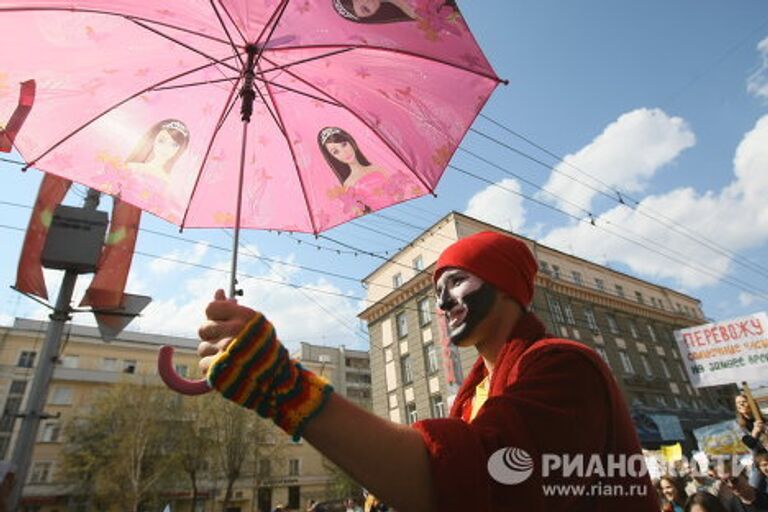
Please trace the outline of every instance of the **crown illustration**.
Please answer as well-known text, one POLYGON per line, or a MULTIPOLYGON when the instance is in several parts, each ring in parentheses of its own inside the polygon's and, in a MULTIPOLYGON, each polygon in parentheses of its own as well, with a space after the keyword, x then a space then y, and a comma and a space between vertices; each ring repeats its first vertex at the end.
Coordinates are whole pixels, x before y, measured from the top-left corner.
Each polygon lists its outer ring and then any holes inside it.
POLYGON ((169 122, 162 125, 162 129, 166 130, 171 129, 175 130, 181 133, 188 138, 189 136, 189 131, 187 127, 182 122, 174 120, 169 122))
POLYGON ((334 0, 334 6, 338 13, 342 16, 348 19, 358 21, 359 17, 349 10, 343 5, 341 0, 334 0))
POLYGON ((343 132, 340 128, 332 127, 327 127, 322 130, 320 134, 320 140, 321 144, 325 144, 328 138, 332 136, 343 132))

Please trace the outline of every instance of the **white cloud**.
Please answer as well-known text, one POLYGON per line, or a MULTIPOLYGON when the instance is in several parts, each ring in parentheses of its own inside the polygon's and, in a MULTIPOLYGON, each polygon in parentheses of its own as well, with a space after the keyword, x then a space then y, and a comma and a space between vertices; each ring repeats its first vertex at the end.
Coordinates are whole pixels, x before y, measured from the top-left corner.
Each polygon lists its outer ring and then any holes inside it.
POLYGON ((574 215, 583 215, 582 208, 591 212, 591 204, 597 193, 594 189, 605 190, 605 185, 627 192, 641 192, 658 170, 671 162, 684 150, 695 144, 695 136, 682 118, 669 116, 661 110, 642 108, 623 114, 589 144, 576 153, 565 157, 565 162, 557 166, 557 172, 553 173, 544 187, 545 191, 538 194, 538 198, 556 203, 560 208, 574 215), (573 168, 586 171, 597 180, 592 180, 573 168), (588 185, 582 185, 568 176, 588 185))
POLYGON ((732 267, 731 253, 764 244, 768 239, 768 204, 765 200, 768 188, 768 115, 757 121, 753 130, 745 134, 736 151, 734 161, 734 180, 721 190, 698 193, 690 188, 682 188, 643 199, 638 207, 639 212, 657 212, 674 222, 706 236, 709 241, 727 249, 726 253, 709 249, 681 235, 626 206, 618 206, 597 217, 597 225, 631 238, 644 237, 641 243, 662 251, 675 251, 674 257, 692 265, 698 262, 713 270, 707 274, 681 263, 677 263, 586 223, 552 230, 541 242, 562 249, 572 247, 576 254, 603 263, 612 261, 625 263, 635 272, 655 278, 669 278, 691 289, 718 283, 732 267))
POLYGON ((761 61, 759 68, 747 78, 747 89, 749 93, 761 98, 768 99, 768 38, 764 38, 757 46, 757 49, 760 55, 761 61))
MULTIPOLYGON (((326 336, 337 345, 343 343, 352 346, 361 341, 341 322, 354 329, 358 324, 356 314, 360 308, 356 301, 334 295, 309 291, 301 291, 281 283, 299 283, 301 275, 297 269, 273 263, 271 269, 249 262, 240 266, 243 272, 253 277, 242 277, 238 286, 243 289, 245 295, 238 300, 242 304, 262 311, 274 324, 280 337, 290 349, 296 348, 299 341, 315 341, 321 336, 326 336)), ((226 272, 210 270, 192 273, 177 282, 175 293, 170 297, 158 300, 149 305, 141 317, 134 321, 130 328, 144 331, 190 337, 196 337, 197 329, 205 320, 205 308, 212 299, 215 290, 221 288, 227 291, 229 287, 229 261, 222 260, 212 266, 226 272)), ((346 293, 322 279, 301 283, 301 285, 337 294, 346 293)))
POLYGON ((177 262, 182 261, 189 263, 196 264, 201 262, 207 253, 210 245, 204 242, 199 242, 194 245, 193 250, 175 250, 160 256, 161 258, 154 259, 149 265, 149 269, 154 273, 159 275, 171 273, 185 267, 177 262))
POLYGON ((745 292, 741 292, 738 296, 739 303, 742 307, 746 307, 750 306, 755 303, 760 299, 752 294, 745 292))
POLYGON ((494 185, 489 186, 470 198, 465 214, 510 231, 521 232, 525 224, 525 211, 522 204, 522 197, 518 194, 522 191, 518 180, 507 178, 494 185))

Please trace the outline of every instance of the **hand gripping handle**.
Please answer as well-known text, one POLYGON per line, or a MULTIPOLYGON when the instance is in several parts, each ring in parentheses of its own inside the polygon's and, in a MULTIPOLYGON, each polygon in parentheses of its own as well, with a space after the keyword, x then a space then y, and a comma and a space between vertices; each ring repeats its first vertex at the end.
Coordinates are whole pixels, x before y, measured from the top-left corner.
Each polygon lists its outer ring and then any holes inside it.
POLYGON ((172 361, 174 348, 166 345, 161 347, 158 358, 158 371, 161 378, 166 385, 171 389, 179 393, 192 396, 205 394, 212 390, 206 379, 194 380, 190 380, 181 376, 175 371, 175 367, 172 361))

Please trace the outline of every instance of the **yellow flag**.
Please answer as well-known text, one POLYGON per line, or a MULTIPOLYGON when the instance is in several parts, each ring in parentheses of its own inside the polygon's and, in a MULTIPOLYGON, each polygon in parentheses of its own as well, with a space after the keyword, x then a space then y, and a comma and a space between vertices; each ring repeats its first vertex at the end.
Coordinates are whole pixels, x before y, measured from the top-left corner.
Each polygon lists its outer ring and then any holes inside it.
POLYGON ((661 453, 664 460, 668 462, 674 462, 682 459, 682 448, 679 442, 675 444, 666 446, 661 446, 661 453))

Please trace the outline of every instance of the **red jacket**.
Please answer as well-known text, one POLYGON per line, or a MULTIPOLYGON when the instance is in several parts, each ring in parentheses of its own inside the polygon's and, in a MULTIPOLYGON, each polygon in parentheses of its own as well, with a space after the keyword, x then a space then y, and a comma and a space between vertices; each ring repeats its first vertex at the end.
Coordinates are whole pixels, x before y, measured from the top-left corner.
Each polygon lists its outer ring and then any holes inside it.
POLYGON ((414 424, 425 440, 431 460, 433 482, 440 512, 566 511, 656 512, 660 506, 648 475, 636 476, 644 470, 639 442, 625 402, 610 369, 596 353, 585 345, 564 339, 544 339, 545 327, 532 313, 520 319, 511 339, 500 352, 491 378, 489 397, 471 424, 464 420, 476 387, 486 374, 482 359, 478 359, 459 391, 449 418, 420 421, 414 424), (542 476, 542 454, 569 455, 574 462, 580 454, 585 466, 597 455, 607 473, 607 453, 616 461, 633 455, 632 472, 622 479, 618 473, 600 479, 600 471, 586 468, 582 477, 566 477, 555 467, 546 478, 542 476), (500 483, 490 476, 488 468, 489 457, 498 450, 509 447, 519 448, 529 454, 534 466, 531 476, 523 482, 514 485, 500 483), (634 493, 633 497, 609 497, 607 493, 618 494, 619 485, 625 494, 634 493), (575 496, 579 491, 593 496, 575 496))

